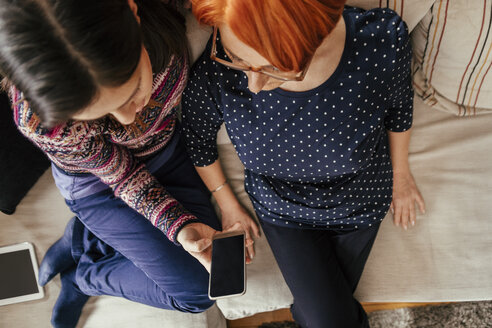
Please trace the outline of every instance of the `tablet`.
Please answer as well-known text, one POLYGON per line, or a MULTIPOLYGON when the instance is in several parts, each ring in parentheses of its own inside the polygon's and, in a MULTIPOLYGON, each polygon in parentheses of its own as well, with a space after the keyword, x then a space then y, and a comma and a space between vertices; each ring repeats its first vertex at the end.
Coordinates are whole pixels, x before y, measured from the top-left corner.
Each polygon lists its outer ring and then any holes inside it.
POLYGON ((44 292, 42 287, 38 285, 38 267, 34 251, 34 246, 30 243, 25 242, 23 243, 0 247, 0 306, 15 303, 39 299, 44 297, 44 292))

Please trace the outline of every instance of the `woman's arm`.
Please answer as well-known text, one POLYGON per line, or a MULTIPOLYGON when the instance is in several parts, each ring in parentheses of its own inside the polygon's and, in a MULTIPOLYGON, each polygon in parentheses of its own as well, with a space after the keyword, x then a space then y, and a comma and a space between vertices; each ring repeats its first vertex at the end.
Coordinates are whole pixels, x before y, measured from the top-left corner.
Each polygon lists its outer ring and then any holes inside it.
POLYGON ((408 155, 412 121, 413 117, 413 96, 411 66, 412 50, 407 27, 401 17, 394 15, 388 22, 390 28, 394 29, 392 44, 393 51, 392 55, 394 59, 387 63, 392 63, 392 76, 390 85, 389 106, 388 114, 385 119, 385 126, 388 131, 391 158, 393 170, 393 197, 390 208, 393 213, 394 225, 400 225, 406 230, 409 224, 414 226, 416 218, 415 201, 418 204, 421 212, 425 211, 424 201, 416 185, 409 168, 408 155))
POLYGON ((256 223, 238 201, 226 179, 219 160, 217 160, 210 165, 203 167, 196 167, 196 169, 202 179, 218 203, 221 213, 223 230, 229 230, 235 227, 245 231, 246 237, 246 244, 249 257, 248 261, 249 263, 255 254, 253 244, 253 240, 252 236, 259 237, 259 229, 256 223), (236 225, 240 223, 240 227, 236 225))
POLYGON ((222 212, 229 213, 233 211, 237 210, 238 207, 242 207, 239 203, 235 196, 226 179, 220 164, 220 160, 216 160, 215 162, 210 165, 203 167, 196 167, 196 169, 205 184, 212 193, 218 204, 222 212))
POLYGON ((408 161, 408 154, 411 129, 404 132, 396 132, 388 131, 389 138, 391 159, 393 168, 393 199, 390 208, 393 214, 394 224, 397 226, 401 225, 406 230, 409 224, 414 225, 416 220, 415 202, 417 202, 421 213, 425 213, 425 206, 423 198, 418 189, 411 173, 408 161))
MULTIPOLYGON (((212 43, 210 39, 206 48, 191 70, 189 82, 183 94, 182 111, 182 122, 183 134, 190 157, 202 179, 217 201, 221 211, 223 231, 230 230, 244 230, 246 235, 246 244, 248 256, 247 263, 254 257, 253 241, 252 236, 259 236, 259 229, 256 223, 239 203, 230 187, 227 183, 218 158, 217 141, 217 133, 224 121, 221 103, 221 98, 225 91, 222 79, 218 80, 214 77, 223 75, 220 65, 210 59, 208 54, 211 50, 212 43)), ((188 231, 187 227, 193 227, 193 222, 182 229, 183 236, 188 231)), ((182 238, 178 236, 178 242, 182 238)))

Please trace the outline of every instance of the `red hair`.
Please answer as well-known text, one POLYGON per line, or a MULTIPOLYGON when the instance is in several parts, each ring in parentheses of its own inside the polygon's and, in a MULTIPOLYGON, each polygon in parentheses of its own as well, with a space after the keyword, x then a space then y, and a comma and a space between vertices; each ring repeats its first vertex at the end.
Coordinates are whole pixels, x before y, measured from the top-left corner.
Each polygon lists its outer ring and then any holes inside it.
POLYGON ((193 6, 193 12, 199 22, 203 24, 212 26, 226 23, 241 41, 255 50, 277 68, 283 71, 302 71, 323 40, 333 29, 340 18, 346 0, 192 0, 193 6))

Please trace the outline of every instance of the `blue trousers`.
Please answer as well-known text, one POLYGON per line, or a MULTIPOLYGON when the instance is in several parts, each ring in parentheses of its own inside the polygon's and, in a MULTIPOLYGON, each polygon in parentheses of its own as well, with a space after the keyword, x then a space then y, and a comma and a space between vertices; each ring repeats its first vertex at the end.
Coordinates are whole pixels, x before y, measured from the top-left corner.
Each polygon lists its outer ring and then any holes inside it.
MULTIPOLYGON (((66 200, 67 204, 80 220, 74 223, 72 254, 77 263, 76 282, 83 293, 93 296, 100 295, 118 296, 137 302, 164 309, 173 309, 185 312, 199 313, 214 304, 208 297, 208 273, 201 264, 181 247, 170 242, 163 233, 152 225, 147 219, 131 208, 119 198, 115 197, 111 189, 107 188, 91 195, 78 199, 66 200)), ((220 223, 210 202, 210 193, 200 178, 187 155, 183 144, 180 141, 167 160, 153 174, 173 197, 204 223, 220 231, 220 223)))
POLYGON ((294 318, 303 328, 336 328, 369 327, 367 316, 361 305, 353 296, 380 225, 361 230, 346 232, 327 230, 317 230, 289 228, 279 226, 260 220, 264 232, 286 282, 294 297, 294 303, 290 309, 294 318))

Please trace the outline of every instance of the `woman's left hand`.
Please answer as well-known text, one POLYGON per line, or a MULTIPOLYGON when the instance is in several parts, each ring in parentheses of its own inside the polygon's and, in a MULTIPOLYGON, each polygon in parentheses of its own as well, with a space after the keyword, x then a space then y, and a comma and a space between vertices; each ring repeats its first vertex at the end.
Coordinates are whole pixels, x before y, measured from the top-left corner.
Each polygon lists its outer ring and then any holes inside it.
POLYGON ((425 205, 424 200, 416 185, 412 174, 408 171, 404 172, 393 173, 393 199, 390 208, 393 214, 393 221, 396 226, 402 226, 406 231, 409 225, 415 225, 416 217, 415 202, 417 203, 421 213, 425 213, 425 205))

